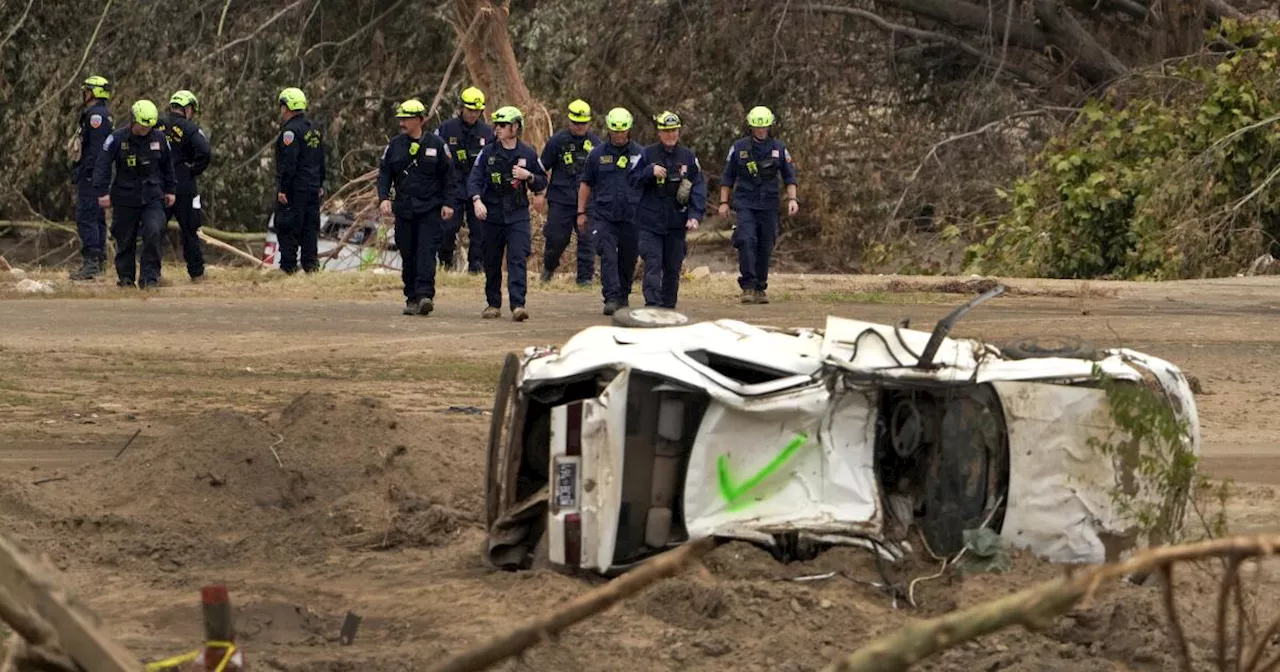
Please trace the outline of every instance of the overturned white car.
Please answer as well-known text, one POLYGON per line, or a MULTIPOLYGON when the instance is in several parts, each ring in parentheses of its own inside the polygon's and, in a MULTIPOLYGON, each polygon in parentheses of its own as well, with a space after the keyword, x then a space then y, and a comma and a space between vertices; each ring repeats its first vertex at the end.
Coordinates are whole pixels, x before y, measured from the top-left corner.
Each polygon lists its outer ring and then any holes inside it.
POLYGON ((894 561, 913 551, 907 532, 915 530, 926 552, 948 558, 964 548, 963 531, 986 526, 1017 546, 1059 562, 1102 562, 1146 541, 1112 492, 1120 484, 1137 497, 1154 496, 1128 461, 1091 447, 1090 438, 1106 441, 1117 430, 1098 372, 1154 390, 1184 429, 1182 448, 1199 456, 1199 425, 1194 398, 1185 376, 1169 362, 1126 349, 1049 352, 946 337, 953 323, 972 307, 1004 290, 1000 286, 952 312, 931 333, 829 316, 823 329, 772 329, 731 320, 692 323, 676 312, 633 308, 616 313, 614 325, 585 328, 561 347, 532 347, 507 357, 495 400, 487 468, 487 564, 502 569, 528 568, 539 557, 556 566, 614 574, 673 546, 704 536, 747 540, 770 548, 780 560, 808 557, 830 545, 860 545, 894 561))

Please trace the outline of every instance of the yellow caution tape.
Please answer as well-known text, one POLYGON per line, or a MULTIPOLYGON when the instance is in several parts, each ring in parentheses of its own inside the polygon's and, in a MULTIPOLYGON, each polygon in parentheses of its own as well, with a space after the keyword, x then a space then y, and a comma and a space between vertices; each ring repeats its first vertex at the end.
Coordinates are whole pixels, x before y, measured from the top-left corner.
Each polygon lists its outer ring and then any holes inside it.
MULTIPOLYGON (((147 672, 157 672, 188 663, 197 659, 202 655, 203 650, 195 651, 145 665, 147 672)), ((221 641, 210 641, 205 644, 205 648, 224 648, 226 652, 219 665, 215 668, 215 672, 223 672, 237 649, 233 642, 221 641)))

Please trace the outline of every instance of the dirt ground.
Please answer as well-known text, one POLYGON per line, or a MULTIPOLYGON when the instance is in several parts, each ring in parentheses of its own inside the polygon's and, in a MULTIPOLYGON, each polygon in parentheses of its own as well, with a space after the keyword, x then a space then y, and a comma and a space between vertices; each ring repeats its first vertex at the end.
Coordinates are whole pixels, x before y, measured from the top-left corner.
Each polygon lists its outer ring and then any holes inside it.
MULTIPOLYGON (((53 294, 24 294, 0 277, 0 469, 0 530, 53 561, 76 594, 106 619, 107 629, 136 653, 153 659, 193 649, 200 642, 199 587, 219 581, 229 585, 243 644, 258 671, 419 670, 601 583, 551 572, 494 573, 480 564, 484 448, 492 392, 503 353, 529 345, 562 342, 578 329, 603 322, 597 290, 531 287, 528 323, 480 319, 481 293, 474 278, 442 277, 436 312, 426 318, 401 316, 398 277, 280 278, 215 268, 208 283, 194 287, 181 278, 147 296, 101 284, 76 288, 52 274, 53 294), (364 617, 354 645, 338 644, 339 624, 349 609, 364 617)), ((729 544, 714 551, 699 570, 661 584, 497 670, 815 670, 878 634, 1052 577, 1061 569, 1020 554, 1010 574, 942 578, 918 584, 916 611, 871 585, 881 577, 862 550, 831 551, 810 562, 782 565, 748 544, 729 544), (801 582, 784 579, 833 572, 832 578, 801 582)), ((1122 345, 1169 358, 1199 380, 1205 470, 1239 482, 1229 510, 1235 531, 1271 527, 1280 506, 1280 393, 1273 379, 1280 342, 1280 281, 1273 277, 1160 284, 1012 281, 1011 292, 971 312, 954 333, 999 341, 1036 334, 1079 335, 1103 346, 1122 345)), ((920 663, 921 670, 1174 670, 1156 588, 1119 585, 1040 634, 1009 630, 920 663)), ((965 279, 789 276, 775 278, 768 306, 739 306, 731 276, 714 274, 684 289, 680 307, 697 319, 730 317, 788 326, 820 326, 826 314, 889 322, 905 317, 924 330, 984 285, 965 279)), ((1213 655, 1217 581, 1211 572, 1191 569, 1178 574, 1184 623, 1199 661, 1213 655)), ((1261 618, 1280 608, 1280 590, 1264 566, 1248 582, 1261 618)), ((937 571, 922 564, 905 570, 908 578, 937 571)))

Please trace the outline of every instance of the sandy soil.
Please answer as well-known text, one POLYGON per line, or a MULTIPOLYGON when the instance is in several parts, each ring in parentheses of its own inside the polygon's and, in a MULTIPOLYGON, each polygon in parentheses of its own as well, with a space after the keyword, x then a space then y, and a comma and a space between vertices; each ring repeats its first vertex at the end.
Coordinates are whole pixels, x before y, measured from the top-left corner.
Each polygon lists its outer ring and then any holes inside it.
MULTIPOLYGON (((53 561, 77 594, 107 619, 108 630, 139 655, 157 658, 194 648, 199 641, 198 590, 212 581, 229 584, 244 644, 257 670, 417 670, 600 583, 550 572, 492 573, 480 564, 483 444, 501 354, 527 345, 561 342, 578 329, 601 322, 598 294, 555 286, 530 292, 530 322, 480 320, 481 295, 474 279, 446 278, 430 318, 401 317, 398 279, 353 282, 303 278, 251 282, 244 273, 214 271, 212 283, 192 287, 182 280, 146 297, 103 286, 69 289, 60 280, 55 295, 19 295, 1 278, 0 343, 0 529, 53 561), (337 644, 338 624, 349 609, 365 618, 354 646, 337 644)), ((781 565, 748 544, 718 548, 697 572, 671 580, 499 668, 510 670, 814 670, 877 634, 1051 577, 1060 569, 1020 555, 1011 574, 941 578, 918 585, 919 610, 910 610, 870 584, 881 577, 863 551, 828 552, 812 562, 781 565), (832 578, 804 583, 784 579, 832 571, 832 578)), ((1271 365, 1280 346, 1280 281, 1261 278, 1152 285, 1026 281, 967 316, 954 333, 997 340, 1036 334, 1080 335, 1104 346, 1121 344, 1171 359, 1199 380, 1206 470, 1242 482, 1230 508, 1233 529, 1270 527, 1279 507, 1273 485, 1280 485, 1280 400, 1271 365)), ((1044 632, 1007 631, 919 664, 923 670, 1165 670, 1174 666, 1154 587, 1119 586, 1044 632)), ((716 276, 690 284, 680 307, 697 318, 734 317, 780 325, 819 326, 827 313, 890 322, 905 317, 924 329, 981 286, 973 281, 918 278, 777 277, 769 306, 739 306, 730 276, 716 276)), ((1183 618, 1198 658, 1212 656, 1216 580, 1208 570, 1180 574, 1183 618)), ((1261 572, 1251 580, 1261 618, 1280 607, 1278 584, 1261 572)), ((907 569, 913 577, 937 571, 923 565, 907 569)))

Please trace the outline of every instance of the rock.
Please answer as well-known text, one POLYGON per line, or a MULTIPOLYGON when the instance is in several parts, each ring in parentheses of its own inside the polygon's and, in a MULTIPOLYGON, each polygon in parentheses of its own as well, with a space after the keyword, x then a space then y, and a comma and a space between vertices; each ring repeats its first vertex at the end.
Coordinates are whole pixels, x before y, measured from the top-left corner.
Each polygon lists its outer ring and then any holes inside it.
POLYGON ((40 293, 49 294, 55 292, 52 283, 45 281, 38 281, 27 278, 24 278, 17 283, 16 288, 19 292, 28 293, 40 293))
POLYGON ((834 603, 827 599, 824 598, 819 601, 819 607, 822 609, 829 609, 833 607, 834 603))
POLYGON ((691 275, 693 279, 701 279, 710 277, 711 272, 708 266, 700 266, 693 269, 691 275))
POLYGON ((26 277, 25 271, 21 269, 17 268, 12 268, 9 272, 11 277, 16 280, 20 280, 26 277))
POLYGON ((696 642, 693 646, 709 657, 719 657, 728 654, 732 649, 731 645, 726 641, 718 639, 696 642))
POLYGON ((799 602, 794 598, 790 602, 790 606, 792 610, 796 613, 802 613, 802 608, 799 602))

